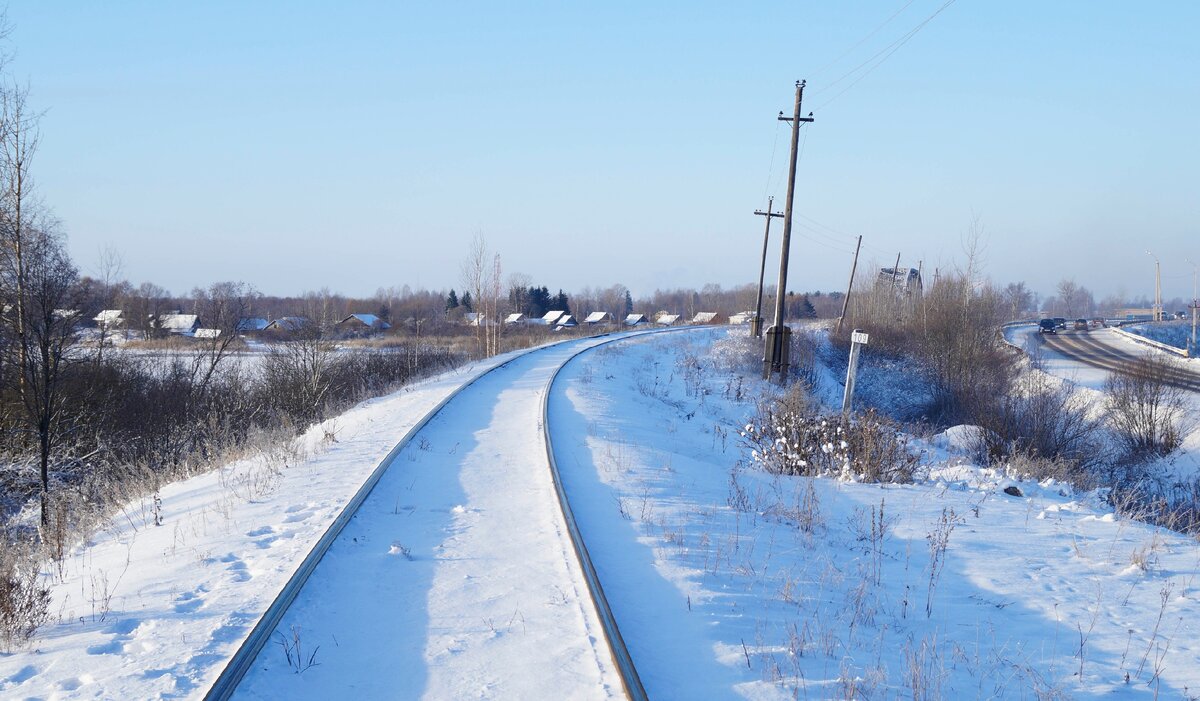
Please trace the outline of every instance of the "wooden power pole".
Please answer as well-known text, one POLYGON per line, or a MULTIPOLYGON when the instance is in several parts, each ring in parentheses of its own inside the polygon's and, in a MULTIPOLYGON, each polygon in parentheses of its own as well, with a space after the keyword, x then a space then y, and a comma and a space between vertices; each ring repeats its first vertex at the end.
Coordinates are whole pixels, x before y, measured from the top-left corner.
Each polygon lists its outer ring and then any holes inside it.
POLYGON ((769 379, 772 374, 778 373, 781 384, 786 382, 789 363, 788 358, 790 346, 790 328, 786 327, 785 310, 785 301, 787 290, 787 276, 794 197, 800 123, 814 121, 811 113, 806 117, 801 116, 802 99, 805 81, 797 81, 793 117, 785 117, 781 111, 777 120, 791 122, 792 129, 788 187, 784 215, 784 227, 782 236, 780 266, 774 325, 767 330, 764 357, 764 379, 769 379))
POLYGON ((784 214, 773 212, 773 197, 769 197, 767 212, 757 210, 753 213, 766 217, 766 223, 763 244, 755 315, 751 323, 751 335, 756 338, 760 338, 762 334, 762 303, 765 272, 765 265, 768 247, 769 233, 772 218, 782 218, 784 214))
POLYGON ((862 236, 859 235, 856 247, 846 294, 844 298, 842 310, 837 323, 836 334, 840 334, 845 316, 848 309, 848 304, 851 293, 857 265, 861 244, 862 236))

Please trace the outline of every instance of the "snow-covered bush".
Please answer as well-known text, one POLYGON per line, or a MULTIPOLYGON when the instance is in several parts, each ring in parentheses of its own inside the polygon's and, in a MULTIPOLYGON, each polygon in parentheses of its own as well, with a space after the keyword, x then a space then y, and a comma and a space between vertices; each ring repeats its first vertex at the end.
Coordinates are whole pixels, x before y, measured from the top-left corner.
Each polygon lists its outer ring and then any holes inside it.
POLYGON ((898 426, 873 411, 849 418, 818 413, 796 391, 774 404, 763 407, 741 432, 742 438, 750 448, 753 460, 769 472, 786 475, 829 476, 866 482, 909 482, 918 460, 908 449, 908 439, 898 426))
POLYGON ((30 639, 39 627, 49 619, 50 591, 41 584, 35 558, 11 539, 6 537, 4 547, 0 548, 0 650, 7 650, 30 639))

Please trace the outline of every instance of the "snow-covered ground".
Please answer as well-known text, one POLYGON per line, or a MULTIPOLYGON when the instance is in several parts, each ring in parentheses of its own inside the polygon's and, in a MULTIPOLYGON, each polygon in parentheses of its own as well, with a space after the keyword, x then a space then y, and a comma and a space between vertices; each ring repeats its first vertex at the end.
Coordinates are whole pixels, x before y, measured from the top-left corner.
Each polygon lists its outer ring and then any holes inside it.
MULTIPOLYGON (((750 462, 738 434, 754 411, 760 348, 739 329, 713 329, 624 340, 571 361, 550 399, 557 462, 611 604, 651 698, 1190 698, 1200 689, 1200 549, 1192 539, 1114 516, 1099 500, 1059 484, 1022 482, 962 459, 962 428, 917 445, 927 466, 915 485, 891 486, 767 475, 750 462)), ((369 519, 348 529, 281 631, 318 664, 300 673, 289 669, 282 645, 268 646, 242 691, 250 698, 410 697, 447 698, 600 698, 619 693, 562 541, 531 400, 544 384, 546 358, 504 372, 518 375, 497 403, 475 402, 465 393, 466 418, 446 425, 433 422, 390 482, 377 487, 369 519), (383 680, 350 671, 356 664, 391 666, 383 680), (554 681, 552 692, 536 684, 539 673, 554 681), (548 656, 562 664, 543 672, 548 656)), ((254 621, 351 492, 421 414, 484 367, 476 366, 363 405, 309 432, 296 446, 164 489, 161 527, 153 527, 153 503, 134 505, 53 573, 56 622, 44 629, 31 649, 0 657, 0 696, 7 698, 173 698, 201 696, 254 621)))
POLYGON ((962 431, 954 429, 925 447, 928 470, 918 484, 886 487, 821 479, 771 477, 748 465, 735 433, 753 408, 738 394, 757 383, 752 365, 738 382, 719 372, 729 351, 713 355, 702 338, 638 340, 588 355, 568 367, 577 381, 565 383, 552 404, 560 462, 583 529, 650 698, 1057 698, 1187 696, 1200 687, 1199 593, 1200 549, 1189 538, 1115 517, 1109 509, 1061 484, 1016 482, 1003 474, 965 464, 956 454, 962 431), (1022 497, 1003 493, 1008 486, 1020 488, 1022 497))
POLYGON ((521 358, 487 376, 461 393, 403 450, 323 560, 281 622, 282 640, 300 636, 303 660, 318 644, 317 665, 299 675, 276 645, 264 648, 234 697, 251 699, 414 698, 603 699, 621 696, 621 687, 558 508, 541 429, 541 399, 554 370, 571 354, 597 340, 568 342, 521 358))
POLYGON ((1181 349, 1187 348, 1191 339, 1192 327, 1190 321, 1175 321, 1159 324, 1136 324, 1123 327, 1123 330, 1181 349))
POLYGON ((411 426, 459 385, 509 357, 503 356, 417 384, 384 398, 369 401, 310 430, 291 445, 164 488, 161 492, 161 526, 154 526, 154 505, 149 499, 130 505, 104 530, 46 574, 52 589, 54 622, 42 629, 28 650, 0 656, 0 698, 52 698, 139 699, 201 696, 298 564, 363 480, 411 426))

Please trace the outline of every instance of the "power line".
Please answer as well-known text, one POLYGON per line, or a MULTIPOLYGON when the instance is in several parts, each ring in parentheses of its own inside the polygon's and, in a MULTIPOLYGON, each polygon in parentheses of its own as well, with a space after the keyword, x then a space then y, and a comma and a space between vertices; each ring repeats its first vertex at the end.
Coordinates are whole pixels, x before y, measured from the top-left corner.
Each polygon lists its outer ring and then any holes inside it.
POLYGON ((763 200, 767 199, 770 188, 772 176, 774 172, 774 165, 779 135, 781 128, 781 123, 777 122, 777 127, 771 155, 770 164, 766 181, 764 188, 763 200))
POLYGON ((885 62, 939 14, 956 1, 954 0, 947 0, 944 4, 911 30, 892 43, 885 47, 868 59, 832 82, 815 92, 819 94, 833 87, 850 76, 866 67, 865 71, 852 82, 820 106, 817 111, 827 106, 839 97, 852 88, 868 75, 885 62))
POLYGON ((829 68, 836 64, 863 44, 872 38, 889 23, 911 5, 914 0, 908 0, 896 11, 869 33, 852 46, 837 57, 820 68, 812 74, 814 77, 822 74, 829 68))

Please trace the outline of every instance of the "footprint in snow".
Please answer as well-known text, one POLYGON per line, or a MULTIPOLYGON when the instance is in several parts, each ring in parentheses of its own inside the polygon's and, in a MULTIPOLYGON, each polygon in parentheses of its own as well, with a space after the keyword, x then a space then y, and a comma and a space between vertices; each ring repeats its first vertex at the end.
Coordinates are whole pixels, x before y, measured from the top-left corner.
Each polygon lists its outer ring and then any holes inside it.
POLYGON ((179 613, 188 613, 193 612, 200 608, 204 602, 202 595, 206 590, 202 588, 196 591, 186 592, 177 597, 174 610, 179 613))

